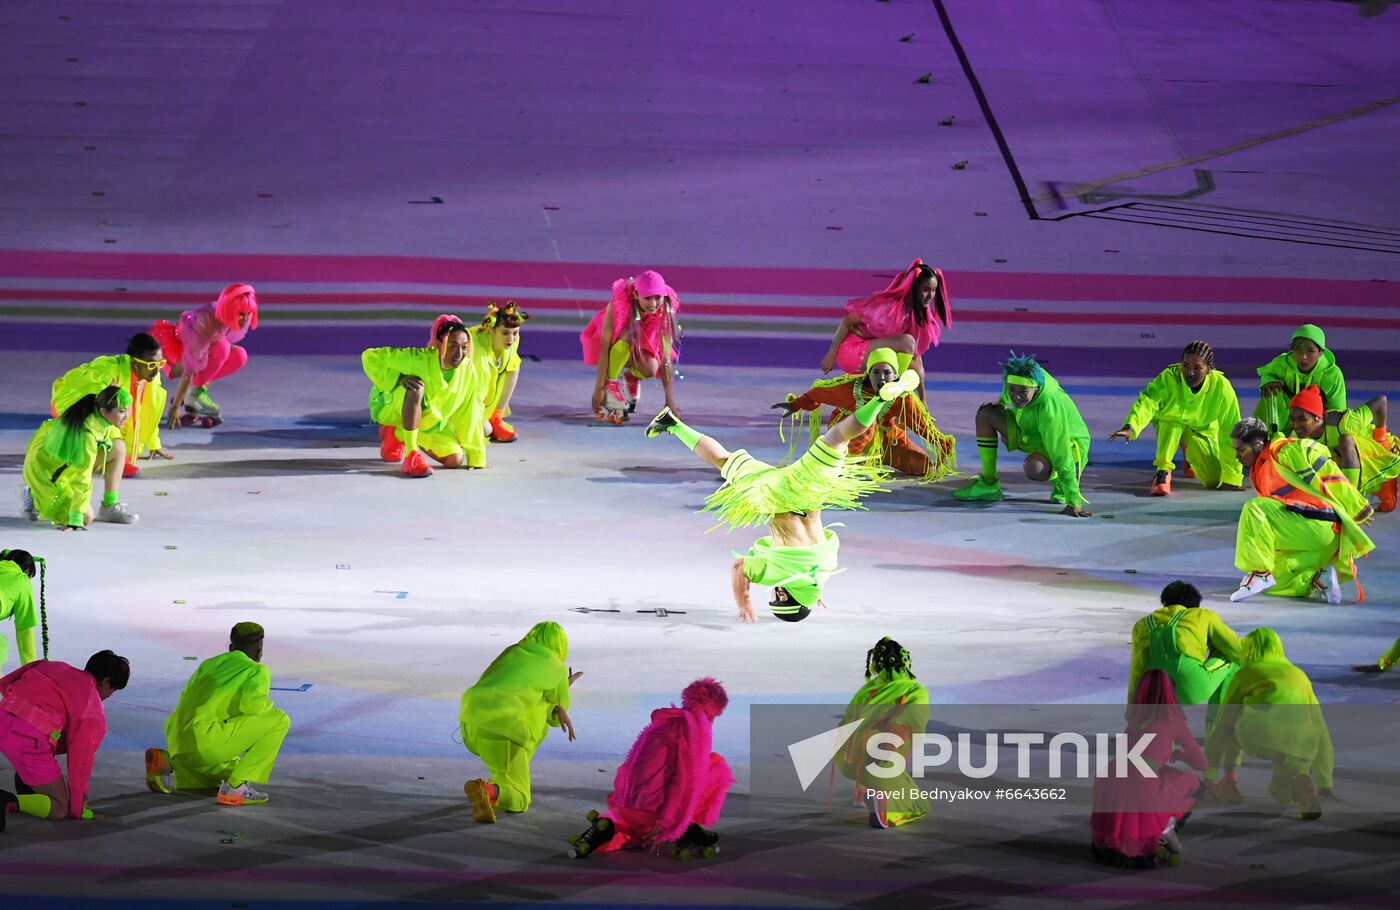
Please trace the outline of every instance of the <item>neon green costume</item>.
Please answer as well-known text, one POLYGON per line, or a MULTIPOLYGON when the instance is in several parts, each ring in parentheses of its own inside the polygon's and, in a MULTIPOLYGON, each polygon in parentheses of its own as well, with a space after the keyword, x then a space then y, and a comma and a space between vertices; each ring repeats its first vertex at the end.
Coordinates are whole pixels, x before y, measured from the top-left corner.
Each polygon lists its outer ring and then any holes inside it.
POLYGON ((796 462, 779 468, 759 460, 743 449, 732 452, 721 469, 724 485, 707 497, 704 512, 713 512, 732 529, 769 524, 775 515, 783 513, 803 513, 827 508, 858 509, 863 496, 886 490, 879 484, 889 476, 880 465, 867 456, 854 457, 837 452, 819 437, 796 462))
POLYGON ((1201 607, 1188 608, 1178 604, 1161 607, 1135 623, 1132 634, 1128 695, 1128 703, 1132 703, 1142 675, 1150 669, 1162 669, 1171 680, 1177 699, 1181 704, 1220 703, 1238 666, 1242 646, 1239 637, 1213 610, 1201 607))
POLYGON ((395 427, 400 441, 405 441, 402 415, 406 390, 398 383, 402 376, 415 376, 423 381, 423 398, 419 445, 437 458, 463 454, 469 467, 485 467, 485 414, 483 378, 473 344, 473 355, 453 370, 442 369, 439 348, 371 348, 362 353, 362 368, 373 384, 369 400, 370 415, 379 425, 395 427))
MULTIPOLYGON (((508 375, 519 371, 522 361, 518 353, 520 336, 516 336, 514 342, 497 357, 492 346, 492 328, 484 325, 477 325, 468 330, 472 337, 471 354, 474 369, 482 379, 482 398, 483 414, 490 414, 507 380, 508 375)), ((511 416, 508 405, 504 410, 503 416, 511 416)))
POLYGON ((1365 497, 1344 478, 1325 447, 1316 441, 1305 439, 1280 439, 1266 445, 1251 470, 1251 480, 1259 495, 1244 504, 1238 523, 1235 564, 1243 572, 1269 571, 1277 583, 1264 594, 1291 597, 1309 596, 1317 573, 1332 564, 1342 581, 1355 578, 1354 559, 1372 551, 1374 544, 1359 524, 1374 512, 1365 497))
POLYGON ((1336 425, 1324 421, 1322 443, 1335 455, 1343 435, 1351 436, 1360 457, 1360 481, 1356 486, 1363 495, 1376 495, 1383 484, 1400 475, 1400 439, 1388 432, 1384 442, 1375 439, 1375 416, 1368 406, 1362 405, 1341 412, 1336 425))
POLYGON ((1230 684, 1216 725, 1207 736, 1205 749, 1211 768, 1238 766, 1242 753, 1273 762, 1273 774, 1268 791, 1279 803, 1292 803, 1290 788, 1295 777, 1311 774, 1318 788, 1332 788, 1334 764, 1333 745, 1319 704, 1307 675, 1280 655, 1241 667, 1230 684), (1272 709, 1262 706, 1288 706, 1272 709))
POLYGON ((854 782, 862 791, 867 788, 902 795, 887 799, 886 817, 890 826, 899 826, 915 820, 930 812, 930 801, 911 792, 921 787, 907 772, 913 734, 925 732, 929 719, 929 698, 926 688, 915 680, 909 670, 881 671, 855 692, 842 719, 842 725, 861 719, 866 721, 836 758, 836 765, 841 774, 854 782), (901 776, 890 778, 873 776, 864 767, 872 761, 868 756, 867 742, 874 734, 889 731, 901 738, 907 771, 901 776))
MULTIPOLYGON (((1004 410, 1007 434, 1006 450, 1042 454, 1052 465, 1052 499, 1078 509, 1085 501, 1080 492, 1079 479, 1088 462, 1090 439, 1087 428, 1074 402, 1050 373, 1037 365, 1039 390, 1025 408, 1016 408, 1013 403, 1006 386, 1019 377, 1007 377, 999 402, 1004 410)), ((990 465, 984 465, 984 475, 989 468, 992 476, 983 480, 995 481, 995 446, 990 452, 990 465)))
POLYGON ((1395 642, 1387 652, 1379 658, 1378 663, 1382 670, 1389 670, 1398 662, 1400 662, 1400 637, 1395 642))
POLYGON ((225 780, 233 788, 245 782, 267 783, 290 723, 288 715, 274 705, 270 698, 270 670, 241 651, 234 650, 203 661, 183 689, 176 707, 165 723, 165 733, 177 789, 215 789, 225 780))
POLYGON ((119 431, 98 412, 87 417, 67 456, 54 451, 58 446, 59 420, 55 418, 45 421, 31 439, 25 454, 23 474, 35 507, 41 517, 57 525, 83 526, 85 513, 89 510, 94 468, 104 463, 119 431))
POLYGON ((776 546, 768 536, 758 538, 743 557, 743 574, 754 584, 771 587, 784 587, 794 602, 769 606, 779 616, 798 613, 801 607, 809 608, 817 604, 827 579, 844 570, 838 568, 839 539, 835 532, 823 527, 823 542, 809 546, 776 546))
MULTIPOLYGON (((36 659, 34 629, 40 624, 35 605, 32 581, 20 566, 8 560, 0 560, 0 621, 13 618, 20 665, 28 664, 36 659)), ((4 665, 8 655, 8 640, 0 634, 0 666, 4 665)))
POLYGON ((1183 377, 1181 364, 1177 363, 1164 370, 1147 385, 1137 398, 1124 421, 1136 438, 1150 422, 1158 431, 1154 468, 1173 472, 1175 452, 1184 441, 1186 448, 1186 459, 1204 487, 1215 488, 1221 485, 1240 486, 1243 478, 1242 467, 1233 452, 1230 431, 1240 418, 1238 399, 1232 385, 1222 372, 1212 370, 1207 374, 1200 389, 1193 391, 1183 377))
POLYGON ((125 443, 127 460, 134 463, 146 452, 162 448, 159 431, 167 397, 159 372, 149 381, 137 380, 133 372, 130 355, 100 356, 67 372, 53 383, 51 397, 54 415, 60 414, 79 399, 113 385, 125 388, 133 395, 134 407, 119 434, 125 443))
POLYGON ((1257 370, 1261 387, 1270 382, 1280 382, 1286 391, 1282 394, 1262 395, 1253 414, 1272 430, 1288 428, 1289 400, 1307 385, 1317 385, 1322 394, 1325 410, 1346 410, 1346 387, 1343 373, 1336 363, 1335 355, 1326 348, 1325 333, 1318 327, 1308 323, 1296 329, 1291 339, 1305 339, 1314 343, 1322 351, 1317 363, 1310 373, 1301 372, 1290 352, 1281 353, 1257 370))
POLYGON ((510 812, 526 812, 531 802, 530 759, 547 734, 549 726, 560 726, 554 707, 561 706, 567 711, 569 703, 568 642, 563 629, 555 622, 542 622, 533 627, 521 641, 507 648, 487 668, 476 683, 462 694, 459 718, 463 744, 488 766, 491 780, 499 787, 498 807, 510 812))

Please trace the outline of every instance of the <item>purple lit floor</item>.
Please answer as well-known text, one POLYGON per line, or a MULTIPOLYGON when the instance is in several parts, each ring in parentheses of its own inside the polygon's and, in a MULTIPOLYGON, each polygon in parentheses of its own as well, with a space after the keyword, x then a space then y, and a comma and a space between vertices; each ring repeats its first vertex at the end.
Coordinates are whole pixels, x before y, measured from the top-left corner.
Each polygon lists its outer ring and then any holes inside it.
POLYGON ((1039 351, 1077 399, 1097 440, 1117 426, 1137 389, 1195 336, 1210 339, 1249 408, 1252 372, 1303 321, 1321 324, 1347 370, 1353 401, 1396 389, 1392 352, 1400 345, 1399 108, 1400 12, 1367 19, 1345 2, 944 2, 890 2, 315 3, 26 3, 0 12, 0 389, 0 480, 11 486, 55 375, 238 279, 258 286, 265 324, 249 338, 250 366, 216 390, 229 422, 169 438, 177 457, 124 487, 141 523, 70 536, 0 517, 0 542, 47 556, 54 656, 74 661, 110 645, 133 659, 133 685, 114 699, 93 787, 105 824, 54 826, 17 818, 0 838, 5 907, 63 906, 39 895, 83 896, 83 907, 346 907, 368 902, 708 906, 1122 905, 1176 899, 1211 905, 1387 905, 1393 900, 1395 815, 1352 804, 1306 827, 1263 800, 1196 813, 1181 868, 1131 875, 1087 863, 1087 816, 1049 810, 1030 826, 953 807, 899 832, 870 832, 859 812, 813 813, 778 824, 750 805, 749 705, 846 701, 875 638, 899 636, 938 703, 1121 702, 1128 630, 1167 579, 1191 578, 1238 629, 1274 626, 1327 702, 1396 703, 1396 681, 1349 674, 1400 634, 1396 521, 1380 517, 1362 605, 1227 603, 1238 494, 1205 493, 1186 481, 1169 501, 1144 496, 1151 443, 1096 448, 1085 486, 1095 520, 1059 518, 1030 483, 1009 481, 1007 504, 964 509, 947 492, 904 486, 844 519, 844 573, 829 585, 830 610, 799 626, 734 622, 724 567, 749 538, 715 531, 695 511, 715 479, 679 445, 586 419, 588 371, 573 362, 576 333, 613 278, 657 266, 680 291, 686 332, 685 418, 731 445, 782 457, 768 405, 810 381, 844 298, 876 289, 917 255, 946 269, 958 321, 929 361, 932 409, 972 465, 971 413, 996 392, 995 362, 1010 348, 1039 351), (356 352, 368 344, 415 344, 431 317, 510 296, 532 309, 514 446, 492 448, 493 470, 401 482, 378 463, 356 352), (735 700, 715 732, 738 775, 718 860, 697 868, 635 854, 575 863, 562 854, 648 713, 702 672, 722 677, 735 700), (194 663, 219 650, 228 625, 248 617, 269 627, 268 662, 278 693, 294 724, 265 809, 221 810, 204 798, 158 799, 141 786, 139 762, 194 663), (460 786, 481 768, 453 741, 458 696, 498 650, 544 618, 564 621, 572 639, 579 742, 547 741, 536 762, 536 807, 493 828, 473 825, 460 786), (949 37, 960 44, 1005 143, 1002 150, 949 37))

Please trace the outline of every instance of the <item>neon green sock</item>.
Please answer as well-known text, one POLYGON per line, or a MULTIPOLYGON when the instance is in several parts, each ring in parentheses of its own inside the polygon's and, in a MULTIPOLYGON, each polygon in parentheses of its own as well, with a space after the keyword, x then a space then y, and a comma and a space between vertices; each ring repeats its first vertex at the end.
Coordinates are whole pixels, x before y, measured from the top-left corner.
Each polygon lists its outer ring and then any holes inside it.
POLYGON ((118 494, 115 492, 104 492, 101 502, 102 507, 109 506, 117 504, 118 500, 118 494))
POLYGON ((47 819, 50 813, 52 803, 51 798, 44 794, 21 794, 16 797, 20 811, 35 817, 47 819))
POLYGON ((981 466, 981 478, 988 483, 997 483, 997 454, 998 438, 994 436, 989 437, 977 436, 976 440, 981 466))
POLYGON ((1340 472, 1355 486, 1359 487, 1360 473, 1360 468, 1347 468, 1343 467, 1340 472))
POLYGON ((677 418, 675 424, 667 428, 667 432, 675 436, 687 446, 693 452, 699 442, 703 438, 703 434, 695 430, 677 418))
POLYGON ((863 426, 868 427, 875 423, 879 416, 881 411, 888 403, 876 397, 859 407, 854 413, 855 418, 863 426))
POLYGON ((406 455, 415 451, 418 449, 418 440, 420 429, 416 428, 411 430, 403 429, 405 452, 406 455))

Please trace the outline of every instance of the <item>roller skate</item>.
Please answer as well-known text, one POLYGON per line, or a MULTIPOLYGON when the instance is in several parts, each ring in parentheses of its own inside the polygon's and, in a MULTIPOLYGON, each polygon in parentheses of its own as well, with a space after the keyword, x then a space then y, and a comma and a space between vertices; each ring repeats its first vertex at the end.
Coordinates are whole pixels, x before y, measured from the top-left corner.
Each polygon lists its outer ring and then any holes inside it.
POLYGON ((601 420, 619 425, 628 420, 627 404, 621 390, 621 380, 608 379, 604 384, 604 401, 602 407, 596 412, 596 416, 601 420))
POLYGON ((621 379, 620 386, 622 397, 626 405, 626 411, 630 414, 635 412, 639 401, 640 391, 640 379, 627 370, 621 379))
POLYGON ((179 419, 180 426, 185 428, 194 427, 211 429, 219 425, 223 422, 222 418, 216 415, 201 414, 193 410, 190 406, 186 404, 184 412, 179 419))
POLYGON ((1180 864, 1182 856, 1182 846, 1177 831, 1177 822, 1173 817, 1168 823, 1159 841, 1156 853, 1157 865, 1176 866, 1180 864))
POLYGON ((715 857, 719 851, 717 834, 692 823, 672 847, 671 854, 673 858, 682 861, 698 858, 710 859, 715 857))
POLYGON ((218 417, 221 413, 221 407, 208 396, 208 385, 190 387, 185 400, 187 408, 205 416, 218 417))
POLYGON ((595 810, 590 810, 586 816, 591 826, 581 834, 571 840, 568 855, 572 858, 582 858, 594 852, 600 847, 610 841, 616 833, 616 829, 610 818, 601 815, 595 810))

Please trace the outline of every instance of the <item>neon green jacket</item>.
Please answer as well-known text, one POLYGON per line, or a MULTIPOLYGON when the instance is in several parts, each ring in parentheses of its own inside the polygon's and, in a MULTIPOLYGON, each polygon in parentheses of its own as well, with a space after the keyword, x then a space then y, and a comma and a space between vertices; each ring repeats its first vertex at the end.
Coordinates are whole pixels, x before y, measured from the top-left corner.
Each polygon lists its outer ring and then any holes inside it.
MULTIPOLYGON (((518 352, 520 341, 519 334, 513 344, 503 352, 498 362, 492 347, 492 329, 480 324, 468 330, 472 338, 472 358, 475 368, 482 378, 484 415, 489 416, 499 396, 508 374, 519 371, 522 362, 518 352)), ((510 411, 508 406, 503 416, 509 416, 510 411)))
POLYGON ((1203 607, 1189 608, 1179 605, 1161 606, 1147 617, 1138 620, 1132 629, 1128 695, 1127 703, 1132 704, 1140 678, 1147 669, 1150 651, 1150 636, 1153 625, 1163 626, 1169 623, 1176 614, 1184 611, 1185 615, 1176 623, 1175 642, 1178 652, 1188 657, 1204 662, 1211 651, 1230 663, 1238 663, 1241 657, 1242 645, 1240 638, 1220 617, 1216 611, 1203 607))
POLYGON ((883 672, 864 682, 851 698, 842 721, 843 725, 858 719, 865 720, 865 724, 836 757, 837 768, 847 779, 862 780, 861 770, 868 760, 865 742, 877 732, 899 732, 907 747, 900 751, 907 754, 912 744, 912 734, 925 732, 929 718, 929 697, 926 688, 905 670, 894 673, 883 672), (892 709, 880 710, 873 706, 896 706, 892 709))
POLYGON ((46 420, 30 440, 24 460, 23 475, 39 515, 57 525, 82 526, 84 513, 89 509, 94 467, 108 454, 118 430, 97 412, 88 417, 84 425, 84 455, 77 463, 69 464, 50 454, 44 446, 57 419, 46 420))
POLYGON ((1052 480, 1054 497, 1066 504, 1078 508, 1085 502, 1080 494, 1079 477, 1088 462, 1090 439, 1087 427, 1074 402, 1050 373, 1044 370, 1044 384, 1025 408, 1015 408, 1005 387, 1000 398, 1008 420, 1015 423, 1017 438, 1015 447, 1021 451, 1042 453, 1049 459, 1054 469, 1052 480))
POLYGON ((1263 661, 1239 668, 1224 697, 1220 714, 1206 741, 1206 757, 1213 768, 1238 766, 1241 751, 1259 757, 1271 754, 1281 754, 1313 763, 1311 770, 1318 787, 1332 787, 1334 759, 1332 742, 1319 704, 1309 679, 1301 669, 1286 660, 1263 661), (1250 707, 1258 705, 1291 706, 1282 711, 1250 707))
POLYGON ((379 424, 402 427, 402 408, 404 389, 397 384, 403 375, 416 376, 423 381, 424 393, 422 429, 429 434, 437 433, 450 435, 463 447, 468 465, 474 467, 485 466, 484 402, 486 374, 482 372, 483 362, 471 355, 456 368, 444 374, 437 347, 399 348, 370 348, 361 354, 364 371, 373 384, 369 401, 370 414, 379 424))
POLYGON ((1214 438, 1217 442, 1221 456, 1223 483, 1235 485, 1241 484, 1242 469, 1231 453, 1233 448, 1229 433, 1241 416, 1237 395, 1227 377, 1216 369, 1208 373, 1200 389, 1193 391, 1183 377, 1181 366, 1178 362, 1165 369, 1147 385, 1137 398, 1124 421, 1136 437, 1151 422, 1180 424, 1199 435, 1214 438))
MULTIPOLYGON (((13 617, 21 666, 33 662, 36 658, 34 630, 40 623, 35 604, 32 581, 16 563, 0 559, 0 621, 13 617)), ((0 636, 0 666, 4 665, 8 652, 8 646, 4 638, 0 636)))
POLYGON ((270 697, 270 670, 241 651, 227 652, 203 661, 185 685, 174 710, 166 721, 165 732, 169 751, 173 754, 198 754, 200 728, 223 723, 234 717, 257 715, 276 709, 270 697))
POLYGON ((1388 432, 1384 442, 1374 439, 1375 417, 1370 408, 1365 404, 1340 412, 1328 412, 1324 421, 1322 441, 1335 456, 1344 435, 1351 436, 1360 456, 1360 477, 1357 487, 1364 494, 1374 494, 1385 482, 1400 475, 1400 440, 1388 432), (1329 423, 1336 418, 1337 424, 1329 423))
POLYGON ((1317 385, 1322 394, 1325 410, 1346 410, 1346 388, 1344 376, 1332 352, 1325 348, 1311 373, 1302 373, 1289 352, 1281 353, 1257 370, 1261 386, 1274 381, 1282 383, 1290 397, 1308 385, 1317 385))
POLYGON ((505 649, 487 668, 476 683, 463 693, 459 715, 464 741, 473 752, 481 753, 473 742, 483 739, 507 740, 533 752, 545 738, 549 726, 560 726, 553 710, 557 704, 567 711, 569 704, 569 683, 567 666, 567 642, 558 626, 552 623, 542 623, 534 628, 519 642, 505 649), (540 626, 553 627, 555 635, 540 626))
POLYGON ((121 436, 126 442, 127 460, 134 462, 145 452, 161 449, 160 426, 167 398, 159 373, 149 382, 137 380, 132 370, 130 355, 100 356, 67 372, 53 383, 51 397, 54 415, 60 414, 76 401, 88 394, 96 394, 106 387, 114 385, 123 387, 132 393, 134 403, 127 421, 121 430, 121 436))

